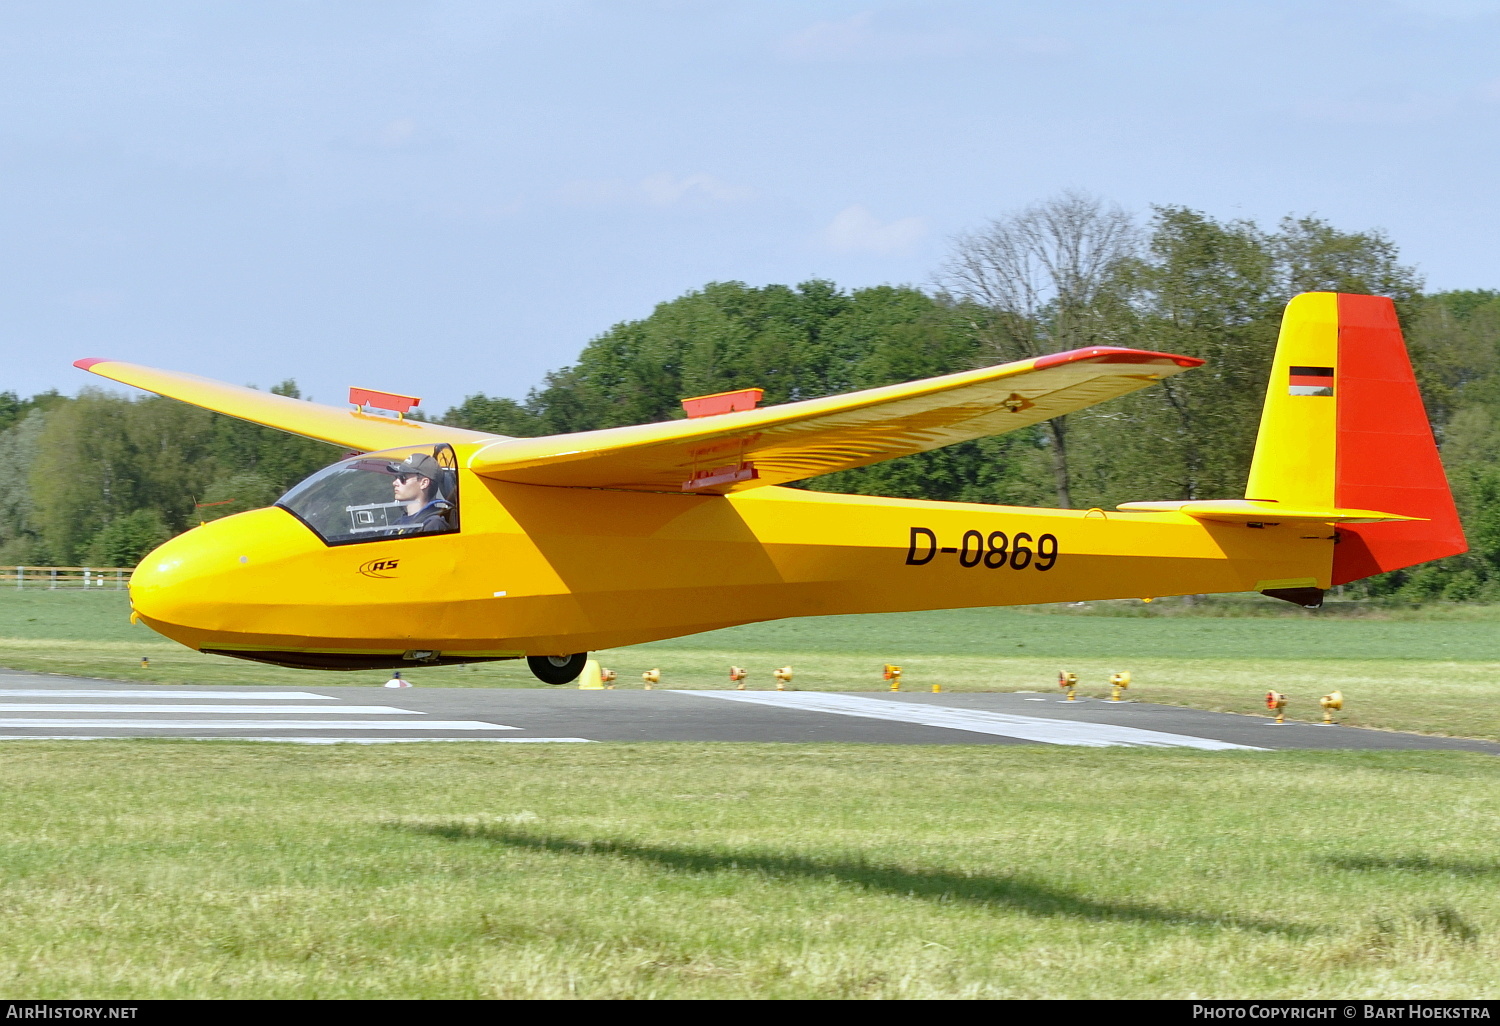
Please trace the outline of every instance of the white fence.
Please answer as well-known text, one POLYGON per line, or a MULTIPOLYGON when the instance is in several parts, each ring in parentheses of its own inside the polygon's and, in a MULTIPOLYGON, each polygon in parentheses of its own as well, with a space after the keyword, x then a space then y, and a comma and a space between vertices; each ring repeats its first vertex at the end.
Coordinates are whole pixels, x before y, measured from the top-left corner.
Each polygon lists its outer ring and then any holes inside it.
POLYGON ((101 588, 116 590, 124 590, 134 568, 102 567, 64 567, 0 566, 0 587, 28 588, 53 590, 66 589, 101 588))

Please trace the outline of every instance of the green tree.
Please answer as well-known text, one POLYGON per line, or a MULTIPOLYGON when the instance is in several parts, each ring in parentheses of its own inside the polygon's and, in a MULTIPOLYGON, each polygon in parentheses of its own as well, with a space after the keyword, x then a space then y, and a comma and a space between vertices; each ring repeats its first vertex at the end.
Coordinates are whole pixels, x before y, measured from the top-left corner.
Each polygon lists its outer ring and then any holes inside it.
POLYGON ((1155 208, 1145 256, 1122 268, 1121 292, 1131 297, 1133 316, 1125 341, 1136 347, 1200 357, 1206 365, 1134 394, 1076 415, 1080 471, 1089 503, 1107 508, 1132 499, 1180 499, 1240 496, 1243 491, 1281 314, 1271 242, 1252 222, 1220 222, 1184 207, 1155 208))
MULTIPOLYGON (((274 491, 279 494, 315 471, 336 461, 345 454, 341 447, 217 414, 209 414, 212 426, 208 450, 212 463, 211 479, 222 474, 253 473, 271 483, 274 491)), ((289 379, 272 388, 271 393, 294 398, 302 398, 294 380, 289 379)))
POLYGON ((1281 220, 1276 231, 1266 238, 1275 259, 1277 294, 1288 299, 1302 292, 1327 291, 1390 296, 1400 305, 1420 297, 1421 280, 1413 268, 1400 263, 1397 246, 1381 231, 1350 232, 1339 230, 1320 218, 1288 216, 1281 220))
MULTIPOLYGON (((146 397, 133 400, 97 390, 86 390, 74 399, 45 395, 28 402, 29 415, 0 434, 0 457, 10 456, 18 483, 0 501, 0 555, 18 562, 74 563, 100 560, 100 545, 118 556, 143 539, 162 539, 208 519, 271 503, 285 488, 343 455, 341 448, 240 421, 166 398, 146 397), (167 533, 159 538, 158 523, 167 533)), ((295 383, 285 381, 272 391, 297 398, 295 383)))
POLYGON ((502 397, 494 398, 481 394, 468 396, 459 406, 448 409, 441 421, 448 425, 514 437, 533 437, 546 433, 540 420, 535 413, 514 400, 502 397))
POLYGON ((49 409, 29 475, 37 531, 53 559, 75 563, 98 532, 113 521, 141 509, 155 509, 173 533, 187 527, 196 496, 202 493, 216 471, 212 458, 213 414, 182 403, 153 397, 133 401, 98 391, 85 391, 76 399, 49 409))
POLYGON ((778 285, 754 288, 739 282, 719 282, 657 306, 647 319, 619 324, 587 345, 574 365, 548 375, 525 405, 539 418, 544 433, 558 433, 681 418, 681 398, 747 387, 765 388, 765 403, 780 403, 830 394, 847 386, 848 368, 820 337, 827 323, 857 300, 825 281, 810 281, 794 288, 778 285))
POLYGON ((50 390, 22 400, 14 391, 0 392, 0 431, 4 431, 13 425, 18 423, 34 412, 44 410, 59 402, 64 401, 64 397, 54 390, 50 390))
POLYGON ((194 507, 191 517, 192 523, 199 524, 271 505, 285 489, 263 475, 253 472, 228 473, 215 479, 208 487, 194 507))
POLYGON ((46 418, 44 409, 33 408, 21 419, 0 432, 0 465, 7 468, 8 486, 0 494, 0 564, 49 564, 53 562, 37 530, 34 504, 30 481, 30 469, 35 461, 46 418))
POLYGON ((1373 578, 1353 585, 1357 593, 1415 602, 1438 598, 1455 601, 1500 599, 1500 293, 1476 290, 1432 294, 1411 305, 1409 346, 1440 448, 1471 551, 1434 563, 1373 578))
POLYGON ((101 528, 88 545, 84 558, 90 565, 106 567, 133 567, 149 552, 170 538, 173 533, 158 509, 143 508, 116 518, 101 528))
POLYGON ((1116 320, 1128 345, 1201 357, 1206 365, 1119 400, 1074 414, 1075 458, 1081 483, 1080 496, 1104 508, 1131 499, 1217 498, 1242 496, 1283 310, 1294 294, 1312 289, 1390 295, 1403 313, 1415 309, 1418 281, 1387 238, 1378 232, 1345 232, 1315 218, 1285 218, 1269 233, 1250 221, 1221 222, 1188 207, 1155 207, 1144 257, 1123 264, 1113 294, 1129 300, 1132 318, 1116 320))
MULTIPOLYGON (((991 221, 979 230, 960 236, 938 276, 943 289, 966 307, 974 335, 987 348, 988 362, 1009 362, 1100 344, 1116 344, 1130 323, 1126 297, 1121 291, 1122 272, 1137 255, 1139 238, 1135 222, 1125 211, 1082 193, 1068 192, 991 221)), ((1057 504, 1067 509, 1073 505, 1073 474, 1069 417, 1063 416, 1045 422, 1045 438, 1051 455, 1057 504)))
POLYGON ((1406 324, 1409 347, 1429 416, 1442 439, 1449 423, 1467 406, 1500 407, 1500 292, 1485 290, 1466 290, 1433 294, 1408 305, 1406 324))

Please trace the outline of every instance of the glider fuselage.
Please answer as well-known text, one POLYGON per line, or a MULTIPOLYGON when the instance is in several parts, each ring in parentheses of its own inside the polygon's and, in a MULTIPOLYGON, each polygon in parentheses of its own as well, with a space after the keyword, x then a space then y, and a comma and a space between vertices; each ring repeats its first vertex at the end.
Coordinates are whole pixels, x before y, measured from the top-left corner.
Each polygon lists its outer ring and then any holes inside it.
POLYGON ((138 567, 131 584, 133 607, 155 630, 194 648, 264 658, 298 651, 332 666, 565 654, 664 639, 736 624, 790 617, 1328 586, 1334 534, 1329 525, 1215 523, 1180 514, 1053 510, 856 496, 772 487, 723 496, 514 485, 462 473, 460 532, 329 546, 284 508, 262 509, 207 524, 168 542, 138 567))

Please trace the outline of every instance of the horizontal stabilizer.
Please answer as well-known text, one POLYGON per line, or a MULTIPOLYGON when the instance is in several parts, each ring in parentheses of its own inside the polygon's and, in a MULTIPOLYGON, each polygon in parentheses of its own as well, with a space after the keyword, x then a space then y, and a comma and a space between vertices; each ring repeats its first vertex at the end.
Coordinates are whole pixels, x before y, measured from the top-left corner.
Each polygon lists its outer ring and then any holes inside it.
POLYGON ((1371 523, 1418 520, 1422 518, 1371 510, 1328 508, 1255 500, 1228 500, 1133 502, 1120 504, 1117 508, 1123 511, 1150 512, 1177 512, 1200 519, 1240 523, 1313 522, 1334 523, 1371 523))
POLYGON ((499 440, 471 455, 467 465, 481 475, 513 483, 713 494, 796 481, 1022 428, 1129 393, 1203 363, 1197 358, 1113 347, 1095 347, 841 395, 696 418, 545 437, 499 440))
POLYGON ((362 452, 443 442, 454 444, 497 440, 500 436, 421 421, 372 415, 347 407, 332 407, 179 372, 167 371, 124 362, 101 359, 75 360, 75 366, 112 380, 250 422, 354 449, 362 452))

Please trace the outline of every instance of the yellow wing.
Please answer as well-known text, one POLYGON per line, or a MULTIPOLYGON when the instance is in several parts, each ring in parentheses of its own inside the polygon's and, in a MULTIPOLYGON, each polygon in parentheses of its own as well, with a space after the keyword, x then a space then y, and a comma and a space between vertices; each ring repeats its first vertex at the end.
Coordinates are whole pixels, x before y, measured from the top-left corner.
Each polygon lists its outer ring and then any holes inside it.
POLYGON ((1190 357, 1111 347, 1097 347, 842 395, 716 416, 529 439, 505 439, 472 452, 467 466, 484 476, 516 483, 716 494, 794 481, 1021 428, 1131 392, 1204 362, 1190 357))
POLYGON ((160 370, 124 362, 96 359, 77 360, 74 365, 103 377, 247 421, 366 452, 383 449, 442 442, 452 444, 495 441, 503 436, 412 420, 401 420, 362 413, 355 409, 326 406, 183 373, 160 370))

